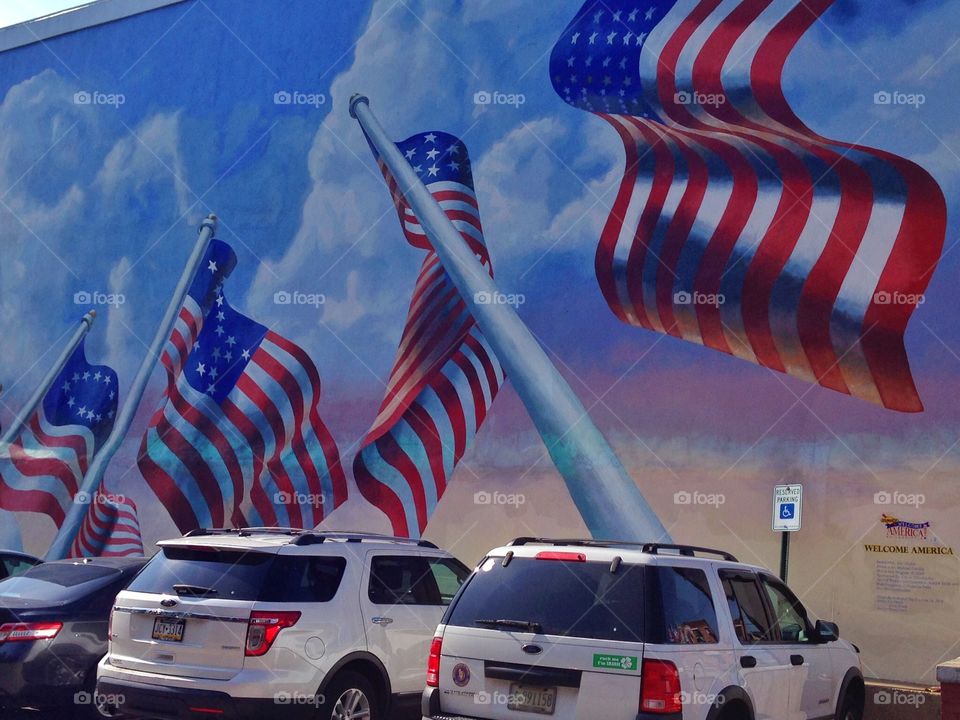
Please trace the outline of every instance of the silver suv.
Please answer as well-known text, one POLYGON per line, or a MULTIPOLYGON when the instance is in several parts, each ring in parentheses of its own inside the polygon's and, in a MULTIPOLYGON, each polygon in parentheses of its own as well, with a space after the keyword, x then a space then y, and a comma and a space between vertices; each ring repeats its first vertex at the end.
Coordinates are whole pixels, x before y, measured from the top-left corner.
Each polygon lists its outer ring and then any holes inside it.
POLYGON ((863 710, 864 686, 857 648, 840 638, 835 624, 815 620, 783 582, 762 568, 740 563, 729 553, 690 546, 521 538, 491 551, 478 566, 444 616, 431 647, 422 711, 429 720, 516 719, 550 716, 559 720, 786 720, 790 718, 860 720, 863 710))
POLYGON ((98 667, 98 698, 104 698, 104 714, 150 718, 345 718, 382 720, 390 713, 410 709, 416 717, 423 684, 423 666, 435 630, 444 610, 470 572, 462 563, 429 542, 364 533, 318 532, 279 528, 251 528, 236 530, 203 530, 160 543, 160 551, 116 599, 111 619, 108 653, 98 667))

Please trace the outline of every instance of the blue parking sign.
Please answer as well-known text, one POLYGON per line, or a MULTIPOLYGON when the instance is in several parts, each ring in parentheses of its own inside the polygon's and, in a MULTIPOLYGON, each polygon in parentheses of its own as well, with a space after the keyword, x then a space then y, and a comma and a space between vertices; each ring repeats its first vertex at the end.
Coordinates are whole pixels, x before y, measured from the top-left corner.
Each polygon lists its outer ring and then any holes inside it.
POLYGON ((791 485, 779 485, 774 487, 773 520, 773 531, 790 532, 799 530, 801 526, 802 496, 802 486, 798 484, 791 485))

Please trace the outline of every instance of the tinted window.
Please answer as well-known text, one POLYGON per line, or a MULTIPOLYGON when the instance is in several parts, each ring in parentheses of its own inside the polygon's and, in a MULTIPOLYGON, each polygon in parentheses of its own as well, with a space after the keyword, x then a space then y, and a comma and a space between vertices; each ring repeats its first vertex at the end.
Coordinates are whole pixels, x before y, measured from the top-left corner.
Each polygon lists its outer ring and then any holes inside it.
POLYGON ((650 631, 647 642, 674 644, 718 643, 717 617, 706 574, 702 570, 674 567, 655 567, 650 569, 649 579, 653 601, 650 606, 651 620, 648 626, 650 631))
POLYGON ((371 561, 371 570, 368 595, 371 602, 383 605, 442 605, 436 581, 427 558, 414 556, 374 556, 371 561))
POLYGON ((346 565, 346 559, 341 557, 277 556, 268 574, 259 598, 263 602, 327 602, 333 599, 341 583, 346 565))
POLYGON ((20 558, 11 557, 4 559, 0 566, 0 578, 16 575, 24 572, 35 565, 35 562, 20 558))
POLYGON ((120 575, 118 570, 102 566, 52 562, 36 565, 20 575, 0 581, 0 596, 36 600, 70 601, 107 584, 120 575))
POLYGON ((734 573, 721 573, 726 598, 738 639, 744 644, 768 641, 773 639, 769 621, 757 581, 752 576, 738 575, 734 573))
POLYGON ((430 565, 439 593, 441 603, 445 605, 449 604, 469 576, 470 571, 458 561, 447 559, 430 559, 430 565))
POLYGON ((131 591, 161 594, 176 594, 175 584, 209 589, 211 597, 236 600, 257 600, 275 556, 265 553, 228 550, 168 547, 162 549, 146 566, 127 588, 131 591))
POLYGON ((810 627, 806 613, 799 601, 787 587, 780 582, 771 579, 763 578, 762 582, 773 611, 776 629, 781 639, 786 642, 809 642, 811 636, 810 627))
POLYGON ((544 634, 633 642, 642 642, 644 567, 622 564, 616 573, 611 573, 609 563, 557 561, 515 557, 505 568, 500 558, 486 560, 471 578, 456 603, 452 605, 444 620, 447 624, 465 627, 485 627, 480 621, 506 619, 539 624, 544 634))

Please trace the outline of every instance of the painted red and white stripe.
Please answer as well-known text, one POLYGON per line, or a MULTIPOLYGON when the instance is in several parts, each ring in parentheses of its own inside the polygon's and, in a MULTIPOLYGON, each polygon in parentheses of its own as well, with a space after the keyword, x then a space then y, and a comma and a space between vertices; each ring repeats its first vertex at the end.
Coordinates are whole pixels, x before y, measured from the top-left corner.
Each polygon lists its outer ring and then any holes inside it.
POLYGON ((598 114, 617 130, 625 147, 627 168, 597 249, 596 270, 601 289, 613 312, 625 322, 686 339, 899 411, 922 411, 903 341, 906 324, 922 297, 941 254, 946 225, 945 202, 938 184, 918 165, 887 152, 826 138, 807 128, 786 102, 781 82, 784 63, 802 36, 830 5, 830 0, 688 0, 656 3, 635 27, 643 42, 613 55, 624 64, 620 80, 634 95, 600 94, 588 86, 570 88, 568 70, 576 71, 582 59, 580 37, 594 24, 623 31, 614 15, 627 22, 629 2, 587 3, 555 47, 551 65, 555 89, 570 103, 598 114))
POLYGON ((71 557, 97 557, 142 556, 144 552, 136 504, 129 498, 109 494, 102 489, 96 496, 89 499, 89 509, 71 550, 71 557))
MULTIPOLYGON (((355 480, 364 497, 387 514, 396 534, 403 536, 419 536, 424 530, 455 469, 482 424, 504 378, 502 368, 434 251, 388 168, 379 162, 409 243, 427 250, 413 293, 404 330, 380 409, 353 462, 355 480)), ((437 132, 414 136, 398 144, 448 217, 492 276, 492 269, 484 239, 465 146, 455 136, 437 132)))

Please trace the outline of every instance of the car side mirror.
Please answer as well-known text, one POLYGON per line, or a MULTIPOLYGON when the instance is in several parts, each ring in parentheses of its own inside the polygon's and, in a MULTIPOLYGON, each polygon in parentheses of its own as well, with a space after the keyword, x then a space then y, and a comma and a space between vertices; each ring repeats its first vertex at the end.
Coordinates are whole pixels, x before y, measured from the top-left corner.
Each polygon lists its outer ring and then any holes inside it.
POLYGON ((818 620, 815 627, 816 636, 819 641, 824 643, 834 641, 839 639, 839 629, 836 623, 818 620))

